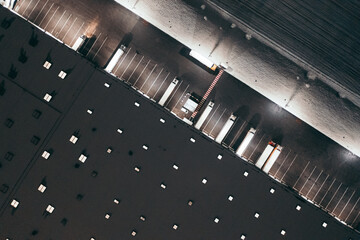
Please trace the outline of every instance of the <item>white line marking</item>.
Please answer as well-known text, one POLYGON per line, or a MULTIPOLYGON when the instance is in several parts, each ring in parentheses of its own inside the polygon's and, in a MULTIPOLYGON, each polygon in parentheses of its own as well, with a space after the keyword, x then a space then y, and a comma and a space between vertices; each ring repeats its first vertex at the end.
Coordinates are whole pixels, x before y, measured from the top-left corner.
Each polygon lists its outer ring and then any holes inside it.
POLYGON ((295 188, 296 186, 296 185, 301 178, 303 174, 307 168, 310 162, 309 160, 308 162, 303 170, 299 176, 297 180, 293 186, 293 188, 297 189, 295 188))
POLYGON ((356 191, 354 190, 352 194, 343 208, 339 215, 339 219, 340 218, 343 212, 346 208, 352 198, 356 191))
POLYGON ((173 94, 172 92, 172 95, 168 101, 167 99, 167 104, 163 106, 166 107, 167 107, 171 101, 172 99, 175 95, 178 90, 183 82, 182 80, 180 83, 181 84, 178 84, 174 92, 173 94))
POLYGON ((87 57, 90 53, 97 42, 100 37, 102 33, 100 33, 98 37, 97 36, 94 42, 87 53, 85 57, 87 57))
POLYGON ((40 28, 41 24, 46 17, 49 12, 53 6, 54 4, 53 2, 52 4, 48 10, 43 18, 38 25, 40 28))
POLYGON ((290 150, 286 156, 285 156, 284 160, 281 164, 277 170, 274 175, 275 178, 276 176, 277 175, 279 171, 282 167, 284 163, 292 151, 291 148, 290 150))
POLYGON ((157 65, 156 63, 147 77, 142 85, 139 89, 140 90, 143 88, 146 83, 153 72, 157 66, 157 65))
POLYGON ((323 171, 322 169, 319 175, 318 175, 314 182, 305 196, 306 198, 308 195, 311 191, 318 180, 321 175, 323 171))
POLYGON ((65 22, 61 28, 57 33, 55 36, 58 37, 60 33, 61 33, 63 29, 66 25, 68 21, 72 15, 73 14, 70 14, 65 22))
POLYGON ((170 72, 168 72, 168 73, 164 79, 155 93, 153 97, 154 100, 155 98, 155 97, 165 82, 165 81, 168 77, 170 74, 170 72))
POLYGON ((221 118, 224 114, 226 110, 226 108, 225 108, 220 116, 214 125, 209 134, 210 136, 212 132, 213 131, 220 120, 221 118))
POLYGON ((130 46, 129 50, 126 51, 125 55, 121 60, 117 67, 116 68, 114 72, 114 73, 117 77, 116 73, 120 66, 122 64, 129 53, 131 49, 131 48, 130 46))
POLYGON ((185 93, 190 85, 188 84, 184 91, 183 92, 178 100, 174 106, 171 111, 173 111, 173 109, 175 109, 177 105, 178 105, 180 101, 183 97, 185 93))
POLYGON ((138 54, 137 55, 136 51, 133 57, 130 62, 129 62, 127 66, 120 77, 121 79, 125 73, 133 61, 134 59, 138 54))
POLYGON ((348 219, 351 214, 357 205, 357 204, 360 199, 360 197, 358 197, 357 201, 356 201, 351 210, 347 216, 345 220, 346 223, 348 219))
POLYGON ((340 184, 336 191, 328 203, 325 208, 325 209, 329 210, 327 209, 330 204, 338 192, 338 191, 342 185, 342 183, 340 183, 340 184))
POLYGON ((25 18, 25 13, 28 9, 33 0, 31 0, 23 12, 22 14, 25 18))
POLYGON ((216 112, 220 106, 221 105, 220 103, 212 114, 211 116, 203 128, 203 132, 206 133, 206 131, 205 130, 208 125, 212 119, 216 112))
MULTIPOLYGON (((251 160, 251 158, 257 148, 265 136, 265 134, 263 134, 259 141, 253 150, 249 157, 245 159, 251 160)), ((255 162, 254 160, 253 162, 255 162)))
POLYGON ((348 187, 347 187, 343 194, 336 205, 335 206, 332 212, 333 213, 334 213, 339 204, 348 190, 348 187))
POLYGON ((93 57, 92 59, 93 61, 95 57, 96 57, 100 50, 101 49, 108 38, 108 36, 106 36, 106 37, 103 41, 99 48, 93 57))
POLYGON ((43 10, 47 4, 49 0, 47 0, 45 4, 44 4, 39 12, 35 18, 33 22, 35 23, 35 22, 39 16, 40 14, 43 10))
POLYGON ((73 39, 72 37, 72 40, 71 40, 69 45, 72 46, 73 41, 75 40, 79 33, 82 27, 84 26, 85 22, 83 22, 77 31, 75 35, 74 33, 73 39))
POLYGON ((146 93, 147 96, 149 92, 155 83, 162 72, 163 70, 163 68, 162 68, 153 82, 149 88, 146 93))
MULTIPOLYGON (((245 120, 239 129, 231 142, 230 141, 229 147, 233 145, 234 141, 238 138, 242 131, 242 129, 245 125, 246 121, 245 120)), ((235 124, 234 125, 235 127, 235 124)))
POLYGON ((124 56, 118 64, 114 72, 112 72, 116 75, 118 74, 116 74, 119 68, 126 58, 130 52, 131 50, 131 46, 126 52, 125 56, 124 56))
POLYGON ((51 32, 52 35, 53 32, 56 28, 62 18, 66 12, 66 9, 58 20, 53 29, 51 32))
POLYGON ((24 1, 20 1, 20 4, 18 6, 18 11, 19 15, 21 13, 19 11, 23 4, 24 3, 26 2, 24 1))
POLYGON ((337 179, 334 179, 330 186, 321 200, 319 204, 320 206, 325 197, 328 193, 331 188, 336 180, 337 179))
POLYGON ((316 165, 313 170, 311 172, 309 176, 308 178, 307 176, 307 179, 299 191, 300 194, 302 190, 307 183, 308 181, 311 177, 316 168, 316 165))
POLYGON ((352 226, 354 224, 358 217, 360 213, 360 210, 351 224, 352 226))
MULTIPOLYGON (((77 19, 77 18, 76 16, 74 20, 68 29, 67 30, 63 38, 63 41, 65 39, 68 33, 73 26, 77 19)), ((71 43, 70 41, 69 46, 71 43)))
POLYGON ((28 20, 29 19, 34 10, 37 6, 40 1, 41 0, 37 0, 39 1, 36 3, 28 16, 28 20))
POLYGON ((134 83, 133 86, 136 86, 136 84, 144 72, 147 67, 151 61, 152 60, 148 60, 148 61, 146 65, 143 69, 142 71, 134 83))
POLYGON ((312 201, 315 201, 315 199, 323 186, 328 178, 329 176, 328 174, 324 181, 321 185, 320 187, 313 198, 312 201))
POLYGON ((142 56, 142 57, 134 69, 131 74, 128 78, 126 82, 129 82, 134 73, 144 58, 144 56, 142 56))
POLYGON ((280 180, 281 181, 283 181, 284 178, 293 164, 296 159, 298 155, 297 153, 296 155, 289 166, 288 167, 284 174, 280 180))
MULTIPOLYGON (((53 18, 56 12, 58 11, 59 7, 57 7, 53 14, 48 22, 45 26, 44 28, 45 30, 53 18)), ((48 30, 48 32, 49 32, 49 31, 48 30)))

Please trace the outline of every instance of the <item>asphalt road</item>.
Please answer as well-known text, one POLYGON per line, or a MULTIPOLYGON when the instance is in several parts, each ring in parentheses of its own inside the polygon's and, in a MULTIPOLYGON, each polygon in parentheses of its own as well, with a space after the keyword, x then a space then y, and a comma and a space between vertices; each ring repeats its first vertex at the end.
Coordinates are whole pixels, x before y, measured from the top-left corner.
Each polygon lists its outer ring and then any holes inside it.
MULTIPOLYGON (((272 140, 283 146, 282 152, 270 171, 270 176, 293 188, 305 197, 348 224, 357 228, 359 223, 360 203, 359 179, 360 159, 298 119, 225 72, 208 99, 215 101, 215 106, 200 130, 211 138, 215 138, 230 115, 234 113, 238 118, 223 143, 231 149, 237 149, 250 126, 256 127, 257 131, 254 138, 244 154, 245 158, 254 163, 259 157, 269 141, 272 140)), ((80 35, 85 34, 93 40, 87 42, 82 53, 84 57, 101 67, 105 65, 120 43, 127 45, 127 50, 114 68, 114 75, 140 91, 147 97, 158 101, 174 77, 178 77, 180 81, 164 107, 181 117, 180 109, 188 97, 188 93, 194 92, 202 96, 215 78, 215 74, 181 54, 184 46, 112 1, 97 0, 87 1, 57 1, 23 0, 15 6, 15 11, 70 47, 80 35)))

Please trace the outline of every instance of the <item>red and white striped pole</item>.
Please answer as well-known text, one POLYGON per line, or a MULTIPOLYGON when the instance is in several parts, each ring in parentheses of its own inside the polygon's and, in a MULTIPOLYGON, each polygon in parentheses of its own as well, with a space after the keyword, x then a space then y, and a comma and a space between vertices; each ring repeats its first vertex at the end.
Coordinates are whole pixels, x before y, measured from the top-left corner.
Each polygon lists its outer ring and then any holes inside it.
POLYGON ((224 69, 220 69, 219 73, 217 75, 210 86, 207 91, 204 95, 202 99, 193 113, 190 118, 190 121, 193 121, 198 112, 202 106, 205 102, 207 98, 210 94, 216 84, 220 78, 224 71, 224 69))

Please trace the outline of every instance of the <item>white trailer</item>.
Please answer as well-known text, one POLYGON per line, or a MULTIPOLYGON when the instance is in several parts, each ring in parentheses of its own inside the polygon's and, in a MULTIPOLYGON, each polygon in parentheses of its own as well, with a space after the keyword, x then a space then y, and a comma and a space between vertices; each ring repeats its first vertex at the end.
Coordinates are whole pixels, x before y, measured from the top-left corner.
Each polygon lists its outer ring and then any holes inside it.
POLYGON ((203 124, 213 108, 214 104, 214 102, 210 101, 206 108, 201 115, 198 121, 196 122, 195 127, 196 129, 200 129, 203 124))
POLYGON ((273 151, 276 145, 276 144, 271 141, 269 143, 257 161, 255 165, 259 168, 262 169, 263 166, 269 157, 270 155, 273 151))
POLYGON ((265 173, 269 173, 270 170, 273 165, 277 159, 281 152, 282 148, 280 145, 276 145, 275 149, 274 149, 266 162, 262 168, 262 169, 265 173))
POLYGON ((197 52, 193 50, 191 50, 189 54, 189 55, 197 60, 212 70, 215 71, 217 67, 217 65, 216 65, 212 62, 197 52))
POLYGON ((126 47, 127 46, 121 45, 117 50, 116 52, 111 59, 107 65, 105 69, 105 71, 109 72, 110 73, 111 73, 113 69, 119 60, 122 55, 124 54, 126 47))
POLYGON ((165 92, 161 98, 158 103, 159 105, 164 106, 165 103, 175 88, 179 81, 176 77, 175 77, 168 87, 165 92))
POLYGON ((246 135, 244 139, 241 143, 239 147, 237 148, 236 153, 240 158, 243 154, 243 153, 248 146, 250 142, 254 136, 256 131, 254 128, 251 128, 246 135))
POLYGON ((215 141, 221 144, 221 143, 224 139, 227 134, 233 125, 236 119, 236 116, 232 115, 231 115, 219 133, 215 139, 215 141))
POLYGON ((75 42, 72 47, 73 50, 78 51, 83 44, 87 38, 85 35, 81 35, 75 42))
POLYGON ((196 94, 191 94, 190 96, 181 109, 181 111, 182 111, 187 114, 190 112, 194 112, 196 109, 200 101, 195 95, 196 94))

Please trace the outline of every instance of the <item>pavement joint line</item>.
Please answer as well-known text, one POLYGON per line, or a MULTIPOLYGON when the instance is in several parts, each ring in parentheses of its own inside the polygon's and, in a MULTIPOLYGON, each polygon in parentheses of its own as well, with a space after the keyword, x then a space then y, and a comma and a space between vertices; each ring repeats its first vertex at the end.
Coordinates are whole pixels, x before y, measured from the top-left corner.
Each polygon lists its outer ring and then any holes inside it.
POLYGON ((170 103, 173 98, 183 82, 182 80, 180 83, 180 84, 177 85, 175 91, 170 95, 172 95, 168 101, 167 99, 167 104, 163 106, 166 107, 170 104, 170 103))
POLYGON ((40 0, 37 1, 39 2, 36 3, 28 16, 28 20, 29 19, 31 15, 37 6, 39 4, 40 0))
POLYGON ((155 93, 153 97, 154 100, 155 98, 155 97, 163 85, 166 80, 170 74, 170 72, 168 72, 168 73, 164 79, 155 93))
POLYGON ((299 176, 297 180, 293 186, 295 188, 298 182, 301 178, 303 174, 307 168, 310 162, 309 160, 308 162, 303 170, 299 176))
POLYGON ((78 29, 76 33, 73 37, 69 44, 71 47, 72 45, 72 44, 75 39, 78 35, 82 27, 83 27, 85 23, 84 21, 78 29))
POLYGON ((225 108, 222 113, 218 119, 209 133, 209 135, 211 135, 213 130, 214 130, 220 120, 224 114, 227 109, 225 108))
POLYGON ((153 86, 154 86, 155 83, 162 72, 164 68, 162 68, 155 79, 154 80, 149 88, 146 93, 148 96, 148 94, 153 86))
POLYGON ((139 89, 140 91, 142 89, 150 77, 151 75, 154 71, 157 66, 157 65, 156 63, 147 77, 144 82, 139 89))
POLYGON ((124 56, 120 62, 119 64, 118 62, 118 65, 114 72, 115 76, 116 74, 116 73, 121 65, 124 61, 128 55, 132 48, 131 46, 126 52, 125 56, 124 56))
MULTIPOLYGON (((263 133, 262 137, 260 139, 253 150, 248 158, 245 158, 251 160, 251 158, 257 148, 265 136, 265 133, 263 133)), ((252 162, 256 162, 254 161, 256 160, 252 161, 252 162)))
POLYGON ((150 59, 149 59, 146 65, 143 69, 140 74, 137 78, 133 85, 134 86, 136 86, 136 84, 141 77, 144 72, 151 61, 150 59))
POLYGON ((98 40, 99 38, 100 40, 100 36, 102 35, 101 31, 98 36, 98 37, 97 36, 94 42, 91 47, 87 53, 85 57, 87 57, 90 53, 94 47, 98 40))
POLYGON ((136 66, 129 77, 128 78, 126 82, 129 82, 130 83, 131 78, 138 67, 144 58, 144 56, 142 56, 142 57, 139 62, 138 62, 136 66))
POLYGON ((348 190, 348 187, 347 187, 343 194, 336 205, 335 206, 333 210, 332 209, 332 213, 334 213, 339 204, 345 195, 348 190))
POLYGON ((21 15, 25 15, 26 10, 27 11, 33 0, 31 0, 21 15))
POLYGON ((308 197, 309 194, 313 188, 320 177, 323 172, 323 171, 322 169, 319 175, 318 175, 314 182, 305 196, 306 197, 308 197))
POLYGON ((43 10, 49 1, 50 0, 47 0, 45 4, 44 4, 39 12, 35 18, 33 22, 35 23, 37 19, 40 15, 43 10))
POLYGON ((327 190, 325 194, 319 203, 320 206, 322 202, 329 191, 333 185, 336 180, 336 178, 335 178, 328 189, 327 190))
POLYGON ((221 104, 220 103, 212 114, 210 118, 209 118, 207 122, 203 128, 203 132, 207 131, 206 130, 206 128, 210 122, 217 111, 221 104))
MULTIPOLYGON (((236 140, 240 135, 242 131, 242 129, 244 126, 246 122, 245 120, 241 126, 232 140, 229 145, 230 148, 236 140)), ((255 133, 256 135, 256 132, 255 133)))
POLYGON ((41 29, 41 25, 44 20, 47 16, 47 15, 50 11, 52 8, 54 4, 53 2, 52 4, 42 19, 38 25, 41 29))
POLYGON ((301 195, 301 192, 309 180, 312 176, 312 175, 314 172, 316 168, 316 165, 311 172, 309 176, 309 178, 308 176, 305 182, 301 188, 299 192, 301 195))
POLYGON ((328 208, 328 207, 338 192, 340 188, 342 185, 341 181, 340 184, 336 191, 333 195, 332 197, 326 206, 325 209, 329 211, 328 208))
POLYGON ((352 194, 344 206, 342 210, 339 214, 339 217, 340 219, 343 212, 346 208, 350 201, 354 195, 356 191, 354 190, 352 194))
POLYGON ((357 205, 357 204, 360 199, 360 197, 358 197, 357 201, 356 201, 351 210, 348 214, 345 220, 346 223, 348 219, 351 214, 357 205))
POLYGON ((92 59, 93 61, 97 55, 102 47, 103 47, 104 44, 108 38, 108 36, 106 36, 106 37, 103 41, 99 48, 94 55, 92 59))
POLYGON ((318 190, 312 200, 313 201, 315 201, 315 199, 322 188, 329 177, 329 174, 327 174, 327 176, 323 182, 318 190))
POLYGON ((72 14, 70 14, 65 22, 61 28, 57 33, 55 36, 58 37, 59 35, 63 30, 67 23, 70 18, 71 18, 72 14))
POLYGON ((66 12, 67 11, 66 9, 58 20, 53 29, 51 32, 52 35, 53 33, 53 32, 56 28, 62 18, 66 12))
MULTIPOLYGON (((277 177, 277 175, 279 171, 282 167, 285 162, 292 151, 291 148, 290 150, 285 157, 283 162, 282 162, 277 170, 274 175, 274 177, 277 177)), ((255 133, 256 135, 256 132, 255 133)))
POLYGON ((189 87, 190 86, 189 83, 183 92, 178 100, 174 106, 171 111, 173 111, 179 103, 180 101, 183 97, 186 91, 189 87))
POLYGON ((298 155, 297 153, 288 167, 284 174, 280 180, 282 182, 284 178, 288 172, 289 170, 292 166, 296 159, 298 155))
POLYGON ((50 22, 51 22, 59 8, 59 6, 58 6, 51 17, 48 22, 43 29, 44 29, 45 31, 48 26, 50 22))

